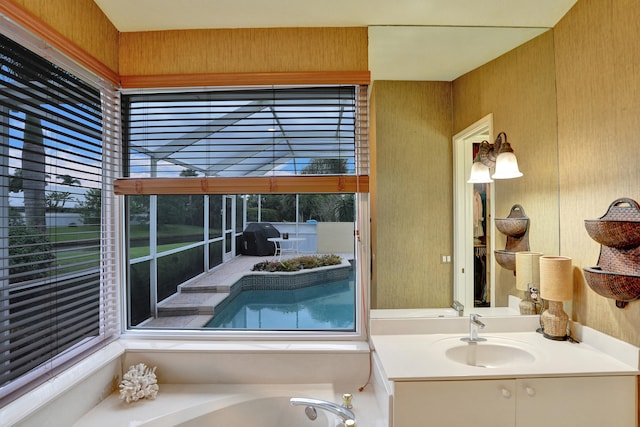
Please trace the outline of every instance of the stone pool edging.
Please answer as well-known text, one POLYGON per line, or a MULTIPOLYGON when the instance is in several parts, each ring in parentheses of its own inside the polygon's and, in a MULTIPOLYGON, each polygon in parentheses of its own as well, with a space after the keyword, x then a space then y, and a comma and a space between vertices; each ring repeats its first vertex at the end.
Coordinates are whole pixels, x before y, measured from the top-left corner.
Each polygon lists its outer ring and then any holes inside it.
POLYGON ((164 328, 202 328, 212 319, 214 315, 227 305, 243 290, 278 289, 292 290, 315 285, 327 281, 334 281, 346 279, 353 268, 353 260, 342 257, 342 262, 338 265, 318 267, 291 272, 281 272, 247 271, 233 274, 218 282, 211 284, 203 277, 181 284, 177 293, 162 301, 158 305, 158 317, 146 321, 142 326, 164 328), (268 283, 264 283, 265 276, 272 278, 268 283))
POLYGON ((348 279, 349 274, 353 267, 351 261, 342 259, 342 263, 338 265, 326 266, 300 270, 292 272, 264 272, 252 271, 242 275, 237 281, 230 286, 229 295, 214 307, 214 311, 213 315, 215 318, 215 312, 223 309, 230 304, 233 299, 243 291, 250 290, 293 290, 316 285, 321 283, 337 281, 348 279))

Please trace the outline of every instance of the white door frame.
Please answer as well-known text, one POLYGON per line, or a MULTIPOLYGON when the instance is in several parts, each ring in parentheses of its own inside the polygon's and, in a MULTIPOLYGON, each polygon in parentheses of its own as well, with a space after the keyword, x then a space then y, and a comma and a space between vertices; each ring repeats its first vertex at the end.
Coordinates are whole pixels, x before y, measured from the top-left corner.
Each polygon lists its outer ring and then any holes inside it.
MULTIPOLYGON (((454 136, 453 141, 454 178, 453 182, 454 208, 454 255, 453 259, 454 279, 454 300, 464 304, 465 313, 470 313, 474 307, 474 261, 473 238, 473 184, 467 183, 473 160, 473 142, 479 142, 483 140, 493 141, 493 115, 490 113, 454 136)), ((489 283, 490 291, 490 306, 495 307, 495 276, 492 266, 492 262, 495 245, 495 239, 491 238, 487 250, 487 262, 491 271, 489 283)), ((490 197, 488 207, 490 222, 486 224, 488 229, 493 230, 493 225, 495 209, 495 198, 494 183, 490 183, 490 197)))
POLYGON ((223 255, 223 263, 233 258, 236 252, 235 232, 236 224, 236 210, 235 195, 223 195, 222 213, 223 217, 222 221, 223 235, 222 247, 223 255), (228 241, 230 250, 227 252, 227 243, 228 241))

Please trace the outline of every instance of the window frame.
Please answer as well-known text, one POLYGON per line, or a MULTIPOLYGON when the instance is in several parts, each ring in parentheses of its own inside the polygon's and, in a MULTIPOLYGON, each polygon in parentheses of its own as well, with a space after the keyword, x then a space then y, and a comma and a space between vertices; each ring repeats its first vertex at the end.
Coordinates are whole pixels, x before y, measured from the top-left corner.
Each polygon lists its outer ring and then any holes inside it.
MULTIPOLYGON (((124 327, 123 334, 134 337, 153 337, 174 338, 207 337, 231 339, 278 339, 351 340, 366 339, 367 335, 370 277, 366 272, 370 271, 369 228, 369 201, 368 94, 368 85, 355 85, 356 89, 356 100, 358 115, 356 119, 356 172, 352 175, 267 176, 233 177, 127 178, 119 178, 114 181, 114 189, 117 196, 138 195, 186 194, 201 195, 282 194, 346 193, 354 193, 356 197, 356 215, 355 220, 354 253, 357 276, 355 310, 355 328, 354 332, 318 331, 295 331, 215 330, 147 329, 124 327)), ((122 89, 123 94, 142 91, 150 93, 186 89, 181 87, 172 89, 148 88, 133 91, 122 89)), ((122 325, 129 325, 128 319, 123 319, 122 325)), ((127 222, 123 210, 122 223, 127 222)), ((206 90, 211 88, 206 87, 198 89, 206 90)), ((123 159, 123 164, 127 163, 127 159, 123 159)), ((123 135, 128 131, 123 128, 123 135)))
MULTIPOLYGON (((99 188, 101 192, 99 234, 100 232, 99 261, 91 269, 98 278, 99 286, 92 291, 98 294, 95 325, 90 328, 95 332, 74 343, 69 347, 53 353, 47 360, 0 387, 0 406, 31 390, 94 352, 106 346, 120 336, 119 291, 117 284, 116 245, 118 231, 117 218, 117 200, 114 195, 112 180, 117 174, 117 149, 119 130, 117 126, 119 95, 111 82, 89 71, 67 55, 17 24, 4 14, 0 14, 2 35, 38 57, 35 61, 50 63, 75 79, 99 92, 100 126, 96 136, 100 139, 101 152, 99 156, 99 188)), ((67 159, 62 155, 58 158, 51 157, 51 152, 45 154, 43 162, 50 167, 57 168, 67 159)), ((72 132, 55 143, 60 147, 70 144, 73 138, 72 132)), ((54 293, 63 288, 56 275, 54 281, 49 278, 40 281, 56 283, 54 293)), ((62 112, 41 116, 58 123, 54 116, 63 116, 62 112)), ((9 154, 3 153, 6 157, 6 179, 9 180, 9 154)), ((47 131, 42 137, 52 145, 52 136, 47 131)), ((60 281, 70 279, 74 274, 66 273, 60 276, 60 281)), ((55 266, 47 269, 53 273, 64 268, 55 266)), ((61 132, 69 130, 62 124, 56 124, 61 132)), ((56 325, 65 323, 62 317, 56 317, 56 325)), ((62 337, 69 336, 74 329, 70 328, 69 332, 62 332, 62 337)), ((7 151, 12 137, 7 133, 7 151)), ((34 104, 33 108, 45 111, 44 107, 34 104)), ((8 284, 10 272, 7 276, 7 289, 14 285, 8 284)), ((67 147, 70 154, 75 149, 67 147)), ((2 209, 9 209, 8 202, 2 209)), ((57 180, 54 175, 49 181, 57 180)), ((81 266, 82 262, 76 262, 77 266, 81 266)), ((81 126, 82 119, 76 123, 81 126)), ((7 190, 6 198, 10 197, 7 190)))

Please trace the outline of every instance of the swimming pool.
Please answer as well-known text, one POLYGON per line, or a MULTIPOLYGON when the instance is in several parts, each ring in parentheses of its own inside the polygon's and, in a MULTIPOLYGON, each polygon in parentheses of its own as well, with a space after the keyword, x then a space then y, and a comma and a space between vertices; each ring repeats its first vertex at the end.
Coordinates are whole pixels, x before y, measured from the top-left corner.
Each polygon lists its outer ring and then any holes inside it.
POLYGON ((206 324, 205 328, 234 329, 307 330, 330 330, 351 331, 355 330, 355 290, 353 273, 351 270, 348 279, 294 289, 243 290, 206 324))

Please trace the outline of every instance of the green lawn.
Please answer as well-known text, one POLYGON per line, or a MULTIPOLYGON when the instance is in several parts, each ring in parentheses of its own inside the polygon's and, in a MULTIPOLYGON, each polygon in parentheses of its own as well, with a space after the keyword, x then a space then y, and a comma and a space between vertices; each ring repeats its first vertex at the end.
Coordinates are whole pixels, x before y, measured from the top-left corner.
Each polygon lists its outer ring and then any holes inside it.
MULTIPOLYGON (((100 238, 100 226, 80 226, 70 227, 53 227, 48 229, 48 237, 51 243, 60 243, 96 239, 100 238)), ((62 271, 66 273, 74 271, 80 271, 94 265, 97 267, 100 259, 100 254, 98 249, 83 249, 67 251, 58 255, 56 262, 62 267, 78 263, 82 263, 82 265, 72 266, 62 271)), ((162 237, 194 235, 202 232, 202 227, 179 225, 166 225, 161 227, 158 234, 162 237)), ((142 239, 149 236, 149 230, 147 225, 136 225, 130 227, 130 238, 135 239, 135 238, 142 239)), ((129 258, 132 259, 148 256, 150 251, 149 245, 133 247, 129 248, 129 258)), ((197 241, 191 241, 187 242, 181 242, 159 245, 156 252, 160 253, 195 243, 197 241)))
POLYGON ((80 226, 70 227, 52 227, 47 229, 49 241, 52 243, 66 242, 70 241, 79 240, 96 239, 100 238, 100 226, 80 226))

